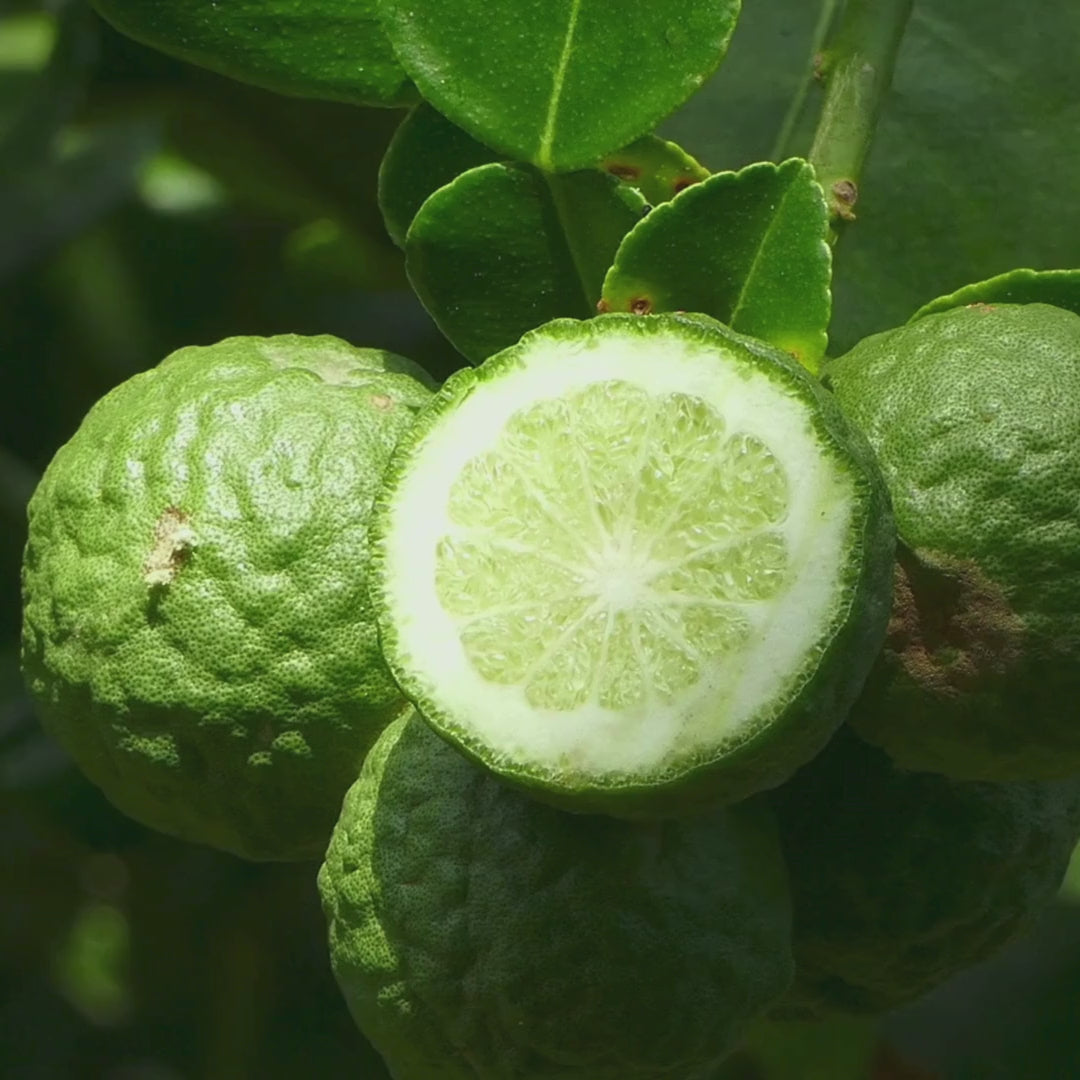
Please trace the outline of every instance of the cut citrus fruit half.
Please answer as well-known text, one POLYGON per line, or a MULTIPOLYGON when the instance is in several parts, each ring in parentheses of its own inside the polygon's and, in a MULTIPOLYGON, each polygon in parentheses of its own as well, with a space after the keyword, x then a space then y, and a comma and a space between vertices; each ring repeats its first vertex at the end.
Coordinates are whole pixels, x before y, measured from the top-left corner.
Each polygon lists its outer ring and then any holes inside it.
POLYGON ((495 772, 568 809, 635 817, 677 815, 776 785, 818 751, 841 721, 881 643, 889 610, 893 533, 886 495, 869 450, 844 421, 827 392, 782 352, 698 317, 607 315, 586 322, 555 320, 475 369, 457 372, 423 412, 392 460, 373 520, 374 590, 384 654, 399 685, 435 730, 495 772))

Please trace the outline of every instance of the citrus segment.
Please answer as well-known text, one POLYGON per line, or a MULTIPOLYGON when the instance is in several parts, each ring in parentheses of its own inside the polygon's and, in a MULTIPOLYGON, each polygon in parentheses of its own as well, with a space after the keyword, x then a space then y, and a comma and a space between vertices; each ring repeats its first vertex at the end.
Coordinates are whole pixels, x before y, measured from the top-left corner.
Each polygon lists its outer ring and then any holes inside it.
POLYGON ((702 799, 733 800, 781 779, 817 749, 842 717, 843 696, 861 679, 885 624, 892 536, 883 491, 867 452, 820 388, 781 354, 722 329, 672 317, 605 316, 586 323, 556 321, 479 368, 455 375, 392 463, 375 527, 378 605, 384 650, 400 684, 434 726, 492 768, 576 807, 632 814, 686 810, 702 799))

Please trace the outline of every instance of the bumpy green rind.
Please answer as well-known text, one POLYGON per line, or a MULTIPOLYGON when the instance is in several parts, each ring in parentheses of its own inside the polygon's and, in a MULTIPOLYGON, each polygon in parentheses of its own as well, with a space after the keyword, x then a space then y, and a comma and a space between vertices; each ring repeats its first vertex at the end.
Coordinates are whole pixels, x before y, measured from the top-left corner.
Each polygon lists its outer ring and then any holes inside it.
POLYGON ((1080 317, 1052 306, 1033 305, 975 305, 928 315, 896 330, 871 337, 827 367, 825 377, 851 421, 865 432, 876 453, 892 497, 900 543, 894 616, 883 655, 850 719, 864 737, 886 749, 901 766, 967 779, 1010 780, 1062 777, 1080 773, 1080 728, 1075 707, 1080 688, 1080 317))
POLYGON ((393 446, 431 394, 429 377, 407 360, 330 337, 233 338, 210 347, 184 348, 103 397, 51 463, 30 503, 24 566, 23 667, 43 723, 118 808, 153 828, 255 859, 321 858, 344 792, 378 732, 406 707, 381 659, 367 589, 368 521, 373 495, 393 446))
POLYGON ((334 971, 358 1025, 384 1056, 396 1080, 575 1080, 683 1080, 707 1076, 741 1035, 747 1022, 785 992, 791 976, 789 897, 770 809, 760 799, 687 822, 641 825, 562 813, 511 790, 456 752, 414 716, 395 721, 381 736, 348 794, 319 876, 334 971))
POLYGON ((449 378, 401 441, 387 469, 371 523, 373 592, 384 655, 401 689, 432 727, 467 755, 533 795, 565 810, 647 820, 696 813, 712 805, 733 803, 776 786, 819 752, 842 722, 881 646, 889 615, 895 536, 887 495, 871 452, 863 437, 846 422, 832 396, 784 351, 734 332, 707 315, 668 314, 640 317, 613 312, 584 322, 568 319, 553 320, 474 369, 462 369, 449 378), (817 435, 853 480, 856 497, 849 529, 848 556, 843 572, 848 597, 831 626, 822 628, 822 650, 808 657, 786 705, 778 714, 761 716, 736 737, 645 782, 619 775, 591 780, 539 771, 531 763, 503 761, 467 729, 467 719, 449 715, 442 707, 436 691, 415 675, 398 645, 392 608, 385 591, 385 547, 393 509, 395 488, 441 418, 487 380, 511 377, 538 340, 563 338, 574 341, 603 336, 611 326, 646 335, 674 335, 686 341, 712 342, 725 352, 733 349, 758 371, 797 392, 812 417, 817 435))
POLYGON ((775 1013, 784 1018, 811 1018, 837 1012, 856 1014, 884 1012, 915 1000, 957 972, 983 960, 1022 932, 1056 895, 1080 832, 1080 780, 1019 782, 1008 784, 952 781, 929 773, 909 773, 894 767, 883 752, 861 741, 845 726, 823 754, 772 795, 791 878, 794 909, 796 982, 775 1013))

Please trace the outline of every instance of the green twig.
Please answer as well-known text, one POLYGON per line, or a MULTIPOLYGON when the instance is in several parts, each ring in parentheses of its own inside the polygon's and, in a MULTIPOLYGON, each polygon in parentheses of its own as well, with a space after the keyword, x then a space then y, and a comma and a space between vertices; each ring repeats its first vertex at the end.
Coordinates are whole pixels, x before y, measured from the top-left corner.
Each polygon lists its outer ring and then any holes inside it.
POLYGON ((805 109, 807 96, 814 81, 818 78, 823 49, 834 23, 841 0, 823 0, 812 38, 811 58, 804 76, 799 82, 782 122, 768 160, 779 162, 789 156, 790 146, 805 109))
POLYGON ((854 219, 862 171, 885 95, 891 83, 897 55, 913 5, 913 0, 847 0, 836 33, 822 57, 820 71, 825 83, 825 100, 809 156, 829 201, 834 226, 854 219))

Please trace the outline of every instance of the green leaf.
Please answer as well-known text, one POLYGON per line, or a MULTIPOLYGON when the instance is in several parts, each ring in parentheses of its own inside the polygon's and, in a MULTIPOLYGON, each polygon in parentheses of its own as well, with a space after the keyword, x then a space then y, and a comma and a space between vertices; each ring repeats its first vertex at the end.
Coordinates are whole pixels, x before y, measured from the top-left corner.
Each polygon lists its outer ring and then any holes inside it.
POLYGON ((825 352, 830 308, 830 256, 826 202, 810 166, 797 158, 781 164, 760 163, 736 172, 718 173, 650 213, 624 240, 603 284, 603 309, 643 313, 682 310, 709 314, 739 331, 767 341, 792 353, 812 371, 825 352))
POLYGON ((424 201, 437 189, 473 167, 498 161, 499 155, 473 138, 425 102, 412 109, 395 132, 380 168, 378 198, 388 233, 398 246, 403 246, 408 228, 424 201))
POLYGON ((93 0, 95 7, 117 29, 144 44, 232 78, 285 94, 369 105, 392 106, 415 102, 416 94, 397 61, 377 18, 375 0, 225 0, 93 0))
POLYGON ((595 314, 603 276, 623 236, 640 217, 645 203, 638 192, 595 170, 550 177, 521 165, 489 164, 469 170, 428 198, 416 216, 406 237, 407 270, 414 289, 443 332, 463 355, 475 363, 516 342, 525 332, 553 318, 563 316, 585 318, 595 314))
POLYGON ((1030 269, 1016 269, 978 283, 974 283, 925 304, 911 318, 910 322, 929 314, 972 304, 1015 304, 1038 303, 1048 304, 1080 314, 1080 270, 1058 270, 1038 271, 1030 269))
POLYGON ((399 59, 426 99, 477 139, 515 160, 530 162, 549 172, 589 167, 613 149, 630 143, 689 98, 721 61, 738 17, 739 0, 655 0, 651 3, 612 4, 606 0, 535 0, 531 4, 493 3, 488 0, 381 0, 382 20, 399 59))
POLYGON ((601 160, 600 167, 624 182, 639 189, 648 203, 653 206, 669 201, 686 188, 709 177, 709 170, 676 144, 653 135, 646 135, 623 149, 607 155, 601 160))
MULTIPOLYGON (((500 155, 473 138, 425 102, 412 109, 395 132, 382 163, 379 176, 379 202, 388 233, 402 247, 409 226, 423 202, 436 190, 470 168, 501 160, 500 155)), ((651 206, 667 201, 684 188, 708 177, 709 171, 674 143, 647 134, 622 150, 606 155, 596 166, 639 191, 651 206)))

